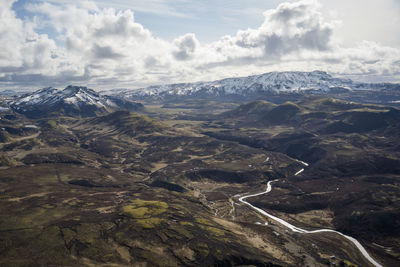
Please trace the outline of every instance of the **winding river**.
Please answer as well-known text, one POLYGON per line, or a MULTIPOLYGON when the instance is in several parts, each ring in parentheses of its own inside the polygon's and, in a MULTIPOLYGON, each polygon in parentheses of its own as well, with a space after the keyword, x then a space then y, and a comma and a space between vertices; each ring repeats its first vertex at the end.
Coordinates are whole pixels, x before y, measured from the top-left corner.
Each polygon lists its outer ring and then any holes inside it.
POLYGON ((337 231, 329 229, 322 229, 310 231, 297 227, 277 217, 272 215, 261 209, 253 205, 246 201, 246 199, 262 195, 269 193, 272 189, 272 183, 278 181, 276 180, 268 182, 266 191, 259 193, 243 196, 239 198, 239 201, 247 205, 261 214, 270 218, 278 222, 288 228, 294 232, 302 234, 310 234, 315 233, 330 232, 338 234, 342 236, 352 242, 358 249, 367 260, 372 264, 377 267, 382 267, 382 265, 377 262, 371 257, 363 246, 355 238, 346 235, 337 231))

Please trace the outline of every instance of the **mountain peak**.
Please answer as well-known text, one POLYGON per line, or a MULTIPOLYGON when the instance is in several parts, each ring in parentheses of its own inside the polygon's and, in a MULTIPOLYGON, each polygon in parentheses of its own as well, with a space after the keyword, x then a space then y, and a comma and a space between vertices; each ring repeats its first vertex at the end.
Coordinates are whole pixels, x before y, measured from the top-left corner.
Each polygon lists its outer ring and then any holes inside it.
POLYGON ((95 91, 91 89, 87 88, 89 87, 79 86, 69 85, 62 91, 66 92, 70 92, 75 94, 81 92, 86 92, 95 93, 95 91))
POLYGON ((125 100, 125 101, 106 96, 102 96, 93 90, 86 87, 69 85, 65 89, 60 90, 50 87, 44 88, 34 92, 21 96, 10 103, 10 107, 18 112, 26 114, 30 116, 39 116, 54 112, 62 112, 68 115, 92 116, 103 113, 106 111, 112 111, 122 109, 134 111, 141 109, 142 105, 131 101, 125 100))
POLYGON ((320 75, 329 76, 331 77, 331 75, 324 71, 316 70, 311 72, 312 73, 320 75))
POLYGON ((63 97, 64 102, 81 104, 83 102, 86 104, 99 105, 104 106, 101 102, 101 96, 93 90, 86 87, 69 85, 68 87, 61 91, 62 99, 63 97))
POLYGON ((17 111, 25 113, 40 110, 42 114, 43 112, 60 110, 69 111, 66 113, 76 114, 81 113, 82 110, 90 111, 91 116, 97 111, 103 111, 112 103, 108 103, 106 99, 87 87, 75 86, 70 85, 63 90, 59 90, 51 87, 41 89, 35 92, 21 96, 13 101, 10 106, 17 111))

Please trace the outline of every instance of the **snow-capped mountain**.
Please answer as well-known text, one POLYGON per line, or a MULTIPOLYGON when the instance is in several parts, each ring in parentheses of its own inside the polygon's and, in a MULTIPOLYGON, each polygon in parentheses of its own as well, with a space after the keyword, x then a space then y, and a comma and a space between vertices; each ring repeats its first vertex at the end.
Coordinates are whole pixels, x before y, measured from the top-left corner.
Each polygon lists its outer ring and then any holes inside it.
POLYGON ((107 96, 103 96, 97 93, 93 90, 86 87, 74 86, 68 86, 63 90, 59 90, 51 87, 42 89, 32 93, 24 95, 10 102, 10 107, 15 111, 33 116, 36 114, 41 115, 51 112, 61 111, 69 115, 77 115, 90 116, 108 111, 110 111, 122 109, 135 110, 139 109, 141 105, 139 104, 107 96))
POLYGON ((28 94, 22 96, 13 101, 11 105, 21 108, 25 108, 31 106, 45 105, 49 106, 59 104, 59 103, 72 104, 79 106, 84 105, 94 105, 99 107, 103 107, 107 106, 107 100, 102 97, 92 90, 85 87, 69 86, 63 90, 59 90, 51 87, 42 89, 38 91, 28 94))
POLYGON ((335 78, 325 72, 319 71, 311 72, 273 72, 254 76, 235 78, 231 78, 210 82, 185 83, 155 86, 133 90, 127 90, 118 92, 119 96, 137 97, 162 96, 207 95, 214 95, 218 96, 227 95, 237 95, 246 96, 264 92, 273 93, 285 93, 294 92, 315 91, 328 92, 333 89, 351 90, 360 85, 348 79, 335 78))
POLYGON ((138 99, 168 101, 173 101, 188 97, 202 98, 223 101, 237 101, 242 102, 262 99, 278 103, 297 100, 300 95, 316 94, 331 96, 357 102, 368 103, 397 105, 400 100, 400 84, 389 84, 381 83, 373 84, 353 82, 352 80, 333 77, 325 72, 319 71, 311 72, 274 72, 247 77, 231 78, 209 82, 184 83, 155 86, 135 90, 121 89, 108 91, 109 96, 100 94, 85 87, 69 86, 62 91, 51 87, 42 89, 35 92, 23 95, 9 102, 9 107, 18 112, 32 116, 43 116, 53 112, 64 113, 68 115, 91 116, 109 111, 122 110, 138 111, 143 105, 133 102, 138 99))

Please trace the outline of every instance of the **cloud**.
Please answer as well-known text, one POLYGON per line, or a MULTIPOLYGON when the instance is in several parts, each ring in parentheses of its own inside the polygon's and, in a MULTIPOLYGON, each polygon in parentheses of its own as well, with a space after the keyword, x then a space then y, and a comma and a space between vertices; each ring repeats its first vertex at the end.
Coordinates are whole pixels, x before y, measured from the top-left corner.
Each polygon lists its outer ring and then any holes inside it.
POLYGON ((24 73, 32 73, 47 72, 51 73, 57 68, 56 63, 54 60, 57 48, 54 40, 48 38, 47 34, 39 34, 35 32, 35 24, 31 21, 22 21, 16 18, 15 14, 11 8, 14 1, 10 0, 4 0, 1 2, 0 17, 0 71, 3 77, 8 77, 15 72, 24 73))
POLYGON ((322 5, 317 0, 306 0, 281 4, 275 8, 264 12, 264 22, 257 28, 242 30, 233 35, 227 35, 214 42, 208 43, 200 42, 194 33, 185 34, 170 42, 156 37, 135 19, 134 13, 130 10, 116 10, 112 8, 102 8, 91 2, 81 2, 77 4, 42 2, 26 5, 26 8, 40 18, 31 20, 17 18, 12 8, 13 0, 1 0, 0 5, 0 83, 5 87, 21 86, 26 87, 62 86, 76 82, 97 88, 120 87, 140 87, 154 84, 218 79, 233 76, 242 76, 270 71, 309 70, 321 69, 338 75, 351 75, 368 81, 372 77, 393 80, 400 80, 400 49, 386 46, 370 41, 363 41, 351 46, 344 46, 335 37, 335 32, 341 23, 335 20, 327 20, 321 11, 322 5), (52 40, 48 35, 38 33, 44 26, 53 28, 56 33, 52 40))
MULTIPOLYGON (((188 0, 145 0, 147 1, 139 0, 115 0, 111 1, 105 0, 93 0, 92 2, 86 1, 77 1, 79 6, 84 6, 93 8, 93 6, 104 8, 111 8, 109 7, 125 10, 129 9, 133 9, 137 12, 141 12, 166 16, 173 17, 178 17, 183 18, 187 17, 191 17, 194 15, 187 12, 180 11, 180 7, 185 6, 190 6, 192 10, 198 8, 203 4, 198 3, 188 0)), ((48 0, 49 3, 62 4, 71 4, 72 0, 48 0)))
POLYGON ((176 49, 173 53, 175 58, 178 60, 186 60, 192 58, 192 57, 196 51, 196 50, 199 46, 199 42, 196 37, 193 33, 190 33, 175 39, 174 44, 176 48, 176 49))
POLYGON ((113 49, 109 46, 102 46, 95 44, 92 49, 93 51, 93 56, 94 58, 107 59, 117 59, 122 57, 124 56, 113 51, 113 49))
POLYGON ((378 1, 374 0, 337 0, 333 1, 329 0, 319 0, 324 7, 323 12, 324 16, 343 21, 341 27, 337 27, 335 31, 335 38, 340 38, 342 42, 348 45, 354 45, 358 42, 365 40, 374 40, 386 45, 396 46, 400 45, 400 15, 400 1, 396 0, 382 0, 378 1))
POLYGON ((172 45, 163 40, 152 37, 151 32, 135 21, 133 12, 129 10, 117 11, 111 8, 107 9, 100 9, 96 7, 90 6, 86 8, 73 5, 57 5, 46 3, 40 4, 31 4, 26 7, 32 12, 40 13, 46 16, 49 24, 53 25, 55 29, 59 32, 59 37, 65 45, 64 47, 60 46, 58 50, 63 51, 64 56, 70 60, 66 65, 77 71, 74 75, 79 73, 79 76, 88 78, 87 83, 103 83, 113 78, 117 77, 123 82, 128 79, 133 80, 138 79, 145 74, 145 69, 146 61, 148 57, 155 57, 160 62, 170 61, 172 45))
MULTIPOLYGON (((275 9, 264 12, 265 21, 258 29, 250 29, 238 32, 236 36, 224 38, 220 45, 222 50, 227 49, 226 46, 236 46, 239 48, 247 48, 249 52, 249 56, 251 56, 251 50, 260 49, 264 57, 276 58, 285 54, 297 52, 303 50, 313 50, 322 51, 330 49, 331 43, 331 38, 335 23, 330 23, 324 22, 321 14, 318 10, 319 6, 316 1, 302 1, 293 3, 284 3, 280 5, 275 9)), ((232 51, 232 47, 227 48, 232 51)))
MULTIPOLYGON (((225 36, 215 43, 208 44, 206 49, 213 59, 203 63, 203 70, 212 68, 214 73, 225 72, 232 68, 231 74, 246 69, 246 74, 259 73, 260 68, 264 71, 289 70, 310 70, 321 69, 335 74, 346 75, 351 74, 355 77, 366 80, 366 77, 372 74, 399 81, 399 67, 396 63, 400 58, 400 49, 381 45, 371 41, 362 41, 351 47, 346 47, 335 39, 335 31, 340 25, 340 21, 334 20, 327 21, 321 11, 321 3, 314 0, 305 0, 291 3, 282 3, 275 9, 264 11, 264 21, 259 28, 238 31, 234 36, 225 36)), ((208 57, 202 55, 203 59, 208 57)))

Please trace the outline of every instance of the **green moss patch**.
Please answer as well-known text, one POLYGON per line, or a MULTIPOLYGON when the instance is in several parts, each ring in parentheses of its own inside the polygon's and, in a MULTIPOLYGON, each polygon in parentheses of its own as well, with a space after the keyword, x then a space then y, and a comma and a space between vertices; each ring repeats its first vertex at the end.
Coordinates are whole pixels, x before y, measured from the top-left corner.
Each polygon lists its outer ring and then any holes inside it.
POLYGON ((140 199, 136 199, 132 201, 131 200, 131 204, 123 207, 122 210, 123 214, 127 215, 133 219, 144 228, 153 228, 161 223, 167 221, 159 217, 159 215, 166 212, 168 208, 168 204, 164 202, 158 201, 148 201, 140 199))

